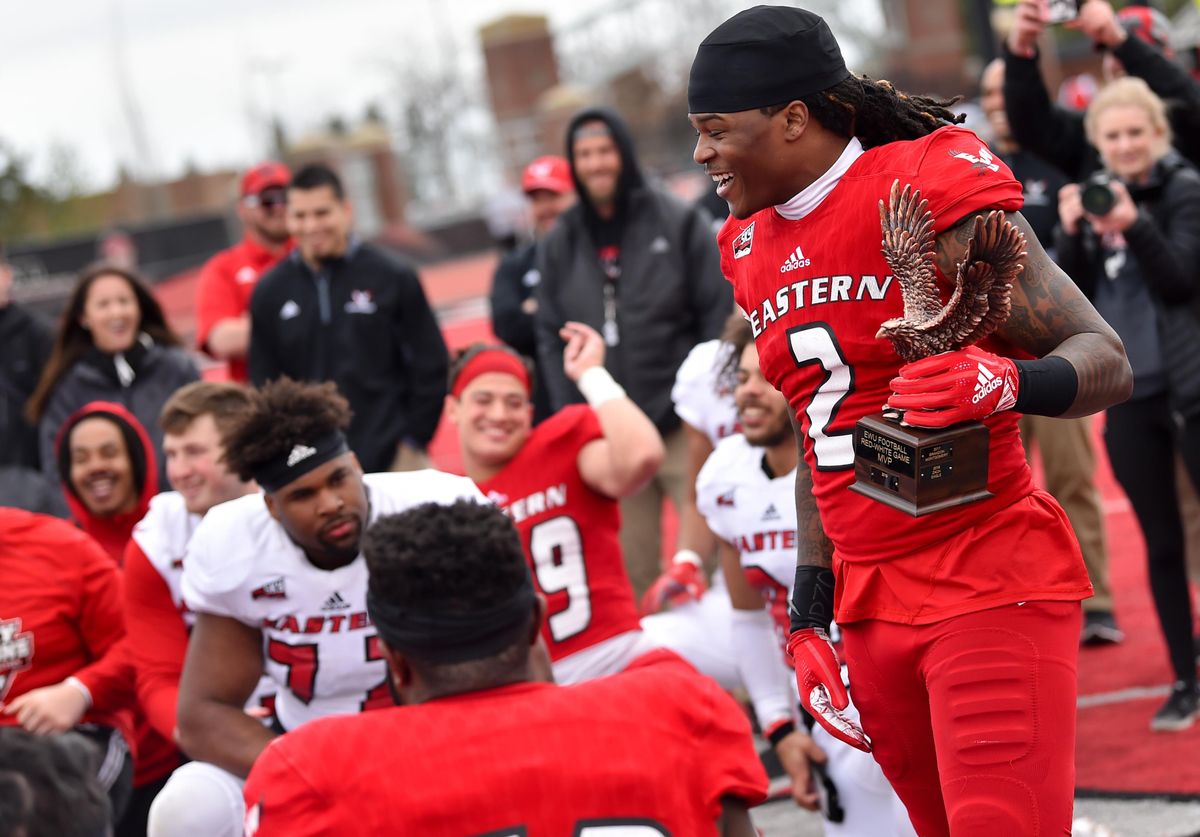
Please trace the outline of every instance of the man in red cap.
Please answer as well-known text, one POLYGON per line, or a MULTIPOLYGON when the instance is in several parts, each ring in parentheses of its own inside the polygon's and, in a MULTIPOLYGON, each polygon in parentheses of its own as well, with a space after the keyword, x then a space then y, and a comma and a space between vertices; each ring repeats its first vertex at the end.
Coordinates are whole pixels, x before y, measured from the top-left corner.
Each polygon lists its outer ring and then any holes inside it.
POLYGON ((265 161, 249 169, 242 177, 237 212, 244 229, 244 236, 241 242, 214 255, 203 267, 196 293, 197 345, 215 359, 228 361, 230 379, 247 381, 246 357, 249 344, 250 322, 248 310, 250 297, 258 278, 277 263, 292 247, 286 224, 287 187, 291 179, 290 170, 280 162, 265 161))
POLYGON ((533 240, 505 255, 497 267, 493 280, 490 299, 494 334, 531 361, 535 366, 534 423, 539 422, 548 416, 551 410, 543 376, 537 366, 536 339, 534 321, 537 305, 533 293, 540 280, 535 261, 537 243, 554 225, 560 214, 575 201, 575 193, 568 160, 558 156, 543 156, 532 161, 523 172, 522 188, 528 200, 533 230, 533 240))

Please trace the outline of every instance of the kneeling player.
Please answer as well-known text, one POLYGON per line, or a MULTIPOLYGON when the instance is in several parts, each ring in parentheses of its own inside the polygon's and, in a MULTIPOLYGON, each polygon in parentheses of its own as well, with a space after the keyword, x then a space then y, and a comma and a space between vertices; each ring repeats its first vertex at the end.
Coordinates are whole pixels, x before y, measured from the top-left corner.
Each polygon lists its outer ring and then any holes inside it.
POLYGON ((391 706, 385 666, 366 606, 367 569, 358 547, 369 521, 428 501, 483 500, 470 480, 432 471, 363 475, 355 455, 348 449, 342 432, 349 420, 349 406, 331 384, 306 384, 284 379, 268 384, 252 395, 250 409, 222 436, 228 468, 243 479, 253 478, 264 491, 213 507, 198 526, 188 546, 182 586, 185 602, 196 614, 179 690, 178 723, 181 748, 190 756, 244 777, 265 745, 278 734, 317 717, 391 706), (264 671, 277 683, 276 730, 266 728, 243 710, 264 671))
POLYGON ((439 837, 471 835, 753 835, 746 807, 763 799, 767 780, 753 748, 745 716, 727 695, 668 651, 652 653, 624 673, 572 686, 533 682, 531 663, 546 605, 533 586, 520 540, 510 521, 496 508, 460 502, 449 507, 427 506, 377 521, 363 540, 370 573, 368 606, 403 706, 358 716, 315 721, 271 743, 256 763, 245 788, 248 837, 405 834, 439 837))
POLYGON ((798 456, 786 399, 763 378, 748 322, 738 319, 726 330, 736 364, 735 398, 743 433, 721 440, 698 475, 696 504, 718 539, 722 565, 733 606, 731 631, 734 657, 764 732, 793 780, 793 796, 800 805, 812 808, 821 802, 827 836, 880 837, 884 835, 915 835, 906 811, 872 757, 830 736, 820 725, 813 727, 811 738, 795 726, 798 697, 785 655, 789 623, 788 603, 795 572, 796 538, 794 487, 798 456), (824 766, 819 771, 829 777, 810 776, 810 761, 824 766))
POLYGON ((654 425, 604 369, 604 343, 599 334, 585 324, 569 323, 563 328, 565 370, 591 404, 568 406, 533 429, 529 374, 521 358, 505 347, 475 346, 455 363, 445 411, 458 429, 466 473, 517 525, 538 590, 547 598, 549 615, 544 631, 557 683, 571 683, 620 671, 639 655, 654 647, 641 631, 632 591, 622 558, 619 537, 619 499, 633 494, 655 473, 663 458, 663 444, 654 425))

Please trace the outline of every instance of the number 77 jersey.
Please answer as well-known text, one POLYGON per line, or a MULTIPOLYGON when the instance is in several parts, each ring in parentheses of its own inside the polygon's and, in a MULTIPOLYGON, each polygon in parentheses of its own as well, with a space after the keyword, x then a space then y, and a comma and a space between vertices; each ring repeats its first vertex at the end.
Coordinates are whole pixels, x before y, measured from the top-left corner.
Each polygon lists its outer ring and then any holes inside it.
POLYGON ((569 405, 536 427, 514 458, 495 476, 478 484, 480 489, 512 518, 519 532, 536 587, 547 599, 547 620, 542 630, 559 683, 620 671, 632 657, 648 649, 641 634, 639 620, 619 541, 620 517, 618 501, 595 491, 582 480, 577 463, 581 448, 604 437, 593 410, 585 405, 569 405), (562 660, 585 651, 597 656, 581 671, 566 676, 562 660))
MULTIPOLYGON (((880 411, 891 394, 890 382, 902 364, 888 340, 875 337, 881 323, 903 312, 902 292, 881 252, 880 200, 886 200, 893 181, 912 185, 927 200, 937 235, 983 209, 1019 210, 1022 189, 1009 170, 971 131, 947 126, 917 140, 891 143, 864 151, 855 139, 829 171, 785 206, 767 208, 746 219, 730 218, 718 236, 724 272, 734 286, 736 300, 751 322, 764 376, 787 397, 799 420, 821 520, 842 564, 869 565, 939 547, 953 536, 969 530, 1033 490, 1013 412, 1002 412, 986 420, 991 438, 988 487, 995 497, 917 520, 847 489, 854 480, 852 434, 857 419, 880 411)), ((937 275, 943 300, 947 299, 953 278, 937 275)), ((905 611, 874 614, 907 622, 914 614, 905 611)), ((1013 349, 993 341, 992 350, 1012 355, 1013 349)), ((909 578, 913 589, 930 579, 909 578)), ((852 593, 839 574, 838 586, 852 593)), ((845 617, 839 597, 839 622, 845 617)))

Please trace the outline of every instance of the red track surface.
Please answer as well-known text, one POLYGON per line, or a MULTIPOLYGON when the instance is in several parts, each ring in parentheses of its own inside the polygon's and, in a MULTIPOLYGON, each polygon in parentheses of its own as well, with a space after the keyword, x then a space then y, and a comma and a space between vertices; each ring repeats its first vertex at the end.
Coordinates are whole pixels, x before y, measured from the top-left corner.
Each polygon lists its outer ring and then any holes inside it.
MULTIPOLYGON (((1200 797, 1200 725, 1181 733, 1150 733, 1148 723, 1163 696, 1137 698, 1081 709, 1078 716, 1077 786, 1081 791, 1121 794, 1174 794, 1200 797)), ((1161 687, 1171 681, 1169 666, 1148 590, 1144 546, 1134 518, 1106 463, 1101 442, 1096 438, 1100 462, 1098 480, 1109 511, 1106 515, 1116 616, 1128 639, 1120 646, 1080 650, 1079 695, 1093 696, 1146 687, 1161 687)), ((421 279, 429 300, 441 316, 446 342, 452 351, 475 341, 493 339, 487 318, 478 316, 477 302, 486 295, 497 258, 489 253, 421 269, 421 279)), ((155 290, 179 332, 190 335, 193 330, 192 305, 195 277, 195 271, 158 285, 155 290)), ((448 471, 461 469, 454 430, 444 419, 429 450, 436 464, 448 471)), ((665 519, 667 544, 674 540, 674 514, 665 519)))

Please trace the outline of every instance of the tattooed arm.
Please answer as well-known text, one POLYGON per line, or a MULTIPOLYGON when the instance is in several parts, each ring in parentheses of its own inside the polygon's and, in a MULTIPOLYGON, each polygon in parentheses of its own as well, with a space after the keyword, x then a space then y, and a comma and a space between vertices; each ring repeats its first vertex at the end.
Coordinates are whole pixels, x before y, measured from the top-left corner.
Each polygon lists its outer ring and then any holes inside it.
POLYGON ((812 491, 812 477, 804 457, 804 436, 799 419, 792 415, 792 423, 799 454, 798 466, 796 470, 795 501, 797 516, 797 565, 827 568, 832 566, 833 545, 824 530, 812 491))
MULTIPOLYGON (((1027 254, 1024 259, 1024 268, 1013 284, 1011 315, 996 335, 1037 357, 1058 356, 1070 363, 1078 376, 1078 388, 1074 401, 1061 417, 1076 417, 1094 413, 1128 398, 1132 389, 1132 373, 1121 341, 1074 283, 1046 254, 1029 224, 1018 211, 1005 215, 1025 235, 1027 254)), ((953 277, 966 252, 975 217, 973 212, 937 237, 936 264, 945 276, 953 277)))

